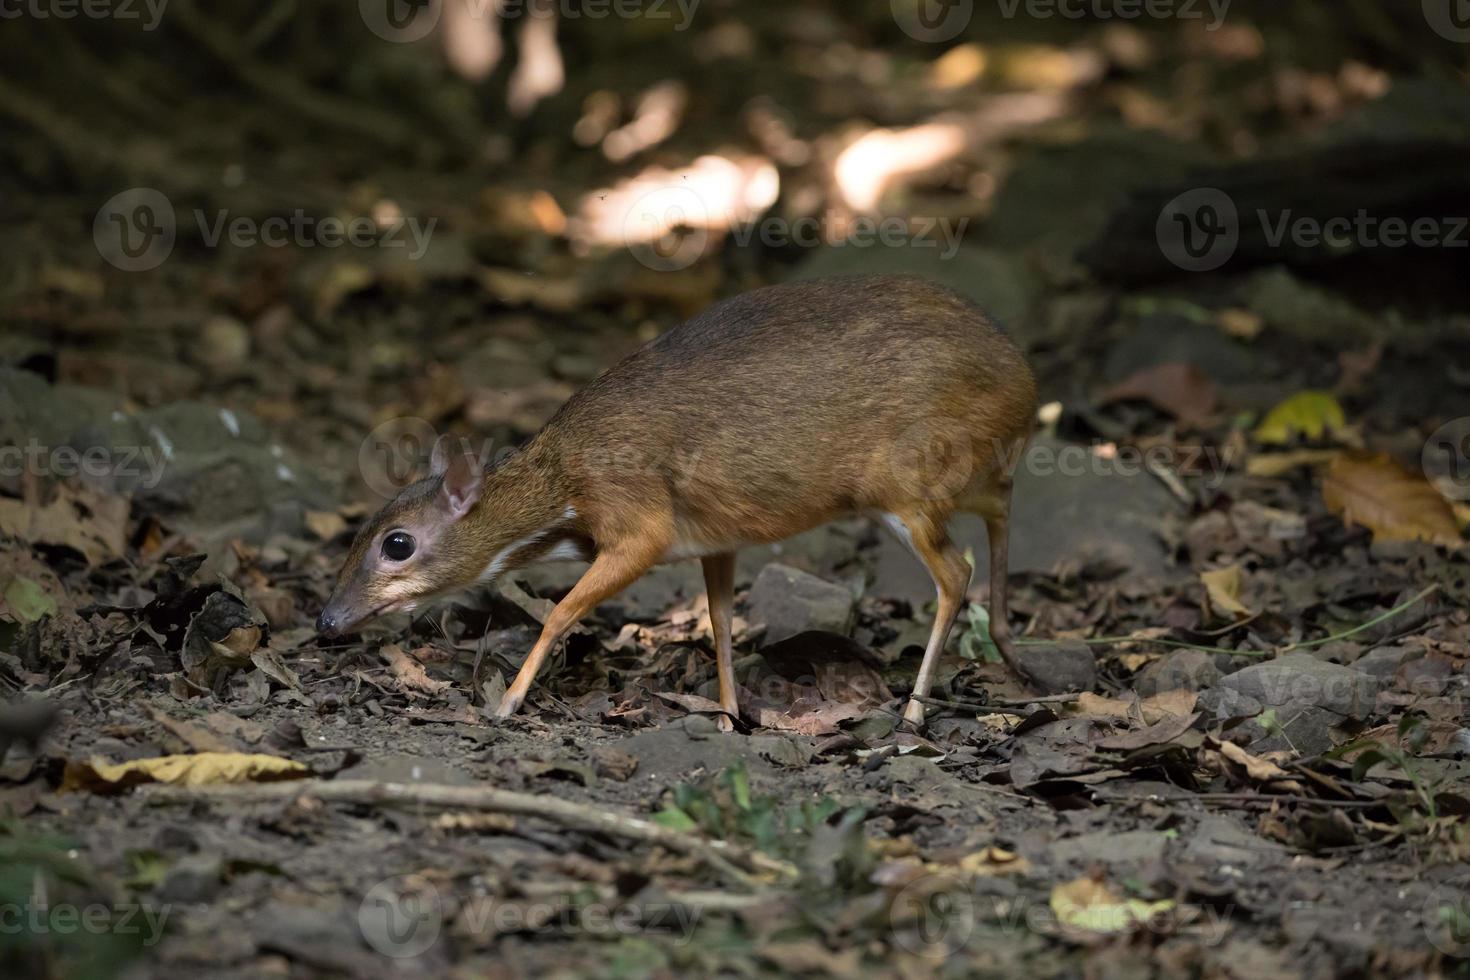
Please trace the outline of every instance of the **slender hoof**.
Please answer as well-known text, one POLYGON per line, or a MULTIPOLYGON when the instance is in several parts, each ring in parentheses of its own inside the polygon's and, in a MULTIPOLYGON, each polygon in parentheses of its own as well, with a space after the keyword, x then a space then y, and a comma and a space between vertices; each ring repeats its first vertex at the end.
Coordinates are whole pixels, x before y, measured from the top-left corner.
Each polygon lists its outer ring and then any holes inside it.
POLYGON ((913 725, 917 728, 922 728, 924 724, 925 714, 923 705, 919 702, 915 700, 910 700, 904 711, 903 717, 905 721, 913 725))
POLYGON ((515 713, 521 705, 522 701, 520 697, 507 693, 502 699, 495 712, 496 719, 504 719, 509 717, 515 713))
POLYGON ((735 731, 734 723, 730 717, 726 714, 720 714, 715 717, 716 726, 721 733, 730 734, 735 731))

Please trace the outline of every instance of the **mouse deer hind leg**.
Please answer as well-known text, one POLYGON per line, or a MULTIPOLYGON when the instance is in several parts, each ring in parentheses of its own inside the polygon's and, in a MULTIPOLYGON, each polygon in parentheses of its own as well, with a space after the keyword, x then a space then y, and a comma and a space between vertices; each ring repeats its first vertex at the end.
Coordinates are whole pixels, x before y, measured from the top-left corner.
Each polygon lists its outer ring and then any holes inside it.
POLYGON ((937 590, 937 607, 933 625, 910 700, 904 711, 904 720, 916 726, 923 725, 925 712, 921 699, 928 696, 939 660, 967 589, 971 574, 970 565, 949 538, 946 527, 948 514, 938 515, 921 511, 908 511, 885 515, 888 524, 925 566, 934 582, 937 590))
POLYGON ((725 713, 718 720, 719 729, 726 732, 734 731, 734 721, 739 718, 737 690, 733 669, 732 625, 736 555, 732 552, 728 552, 702 558, 713 644, 716 655, 720 705, 725 713))

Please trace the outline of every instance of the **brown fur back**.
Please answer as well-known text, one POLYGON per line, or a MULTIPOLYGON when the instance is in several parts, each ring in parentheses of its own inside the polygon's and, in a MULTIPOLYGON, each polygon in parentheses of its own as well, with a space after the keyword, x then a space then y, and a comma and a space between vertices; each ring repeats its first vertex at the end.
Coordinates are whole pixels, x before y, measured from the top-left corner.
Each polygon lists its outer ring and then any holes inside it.
POLYGON ((984 313, 954 292, 916 277, 855 277, 806 281, 759 289, 727 300, 656 339, 595 380, 566 403, 530 447, 540 456, 557 458, 570 497, 594 538, 631 532, 656 513, 677 540, 716 545, 778 540, 848 512, 926 508, 938 514, 983 504, 1004 483, 1002 468, 1029 433, 1035 409, 1034 380, 1019 350, 984 313))

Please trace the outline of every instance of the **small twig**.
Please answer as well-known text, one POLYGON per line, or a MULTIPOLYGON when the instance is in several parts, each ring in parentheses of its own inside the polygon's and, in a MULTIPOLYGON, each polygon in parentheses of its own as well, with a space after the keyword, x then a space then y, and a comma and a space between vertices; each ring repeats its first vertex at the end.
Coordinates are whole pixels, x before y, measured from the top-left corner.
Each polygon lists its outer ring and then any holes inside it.
POLYGON ((928 696, 910 696, 915 700, 925 704, 964 710, 972 710, 981 715, 1019 714, 1018 709, 1033 705, 1040 705, 1075 702, 1081 695, 1074 693, 1018 699, 999 699, 986 703, 962 701, 936 698, 928 696))
MULTIPOLYGON (((1355 627, 1313 640, 1294 643, 1264 651, 1225 649, 1169 639, 1137 636, 1110 636, 1083 638, 1067 638, 1067 640, 1092 645, 1113 645, 1129 643, 1150 643, 1167 647, 1187 649, 1230 656, 1257 657, 1276 657, 1298 650, 1320 646, 1358 634, 1401 614, 1441 588, 1437 583, 1426 588, 1411 598, 1374 618, 1355 627)), ((1013 641, 1019 645, 1054 645, 1063 640, 1053 639, 1023 638, 1013 641)), ((1231 625, 1232 629, 1245 624, 1246 620, 1231 625)))
POLYGON ((302 781, 202 787, 156 786, 143 789, 148 799, 162 803, 181 803, 227 801, 253 802, 286 801, 305 796, 325 801, 380 806, 405 804, 465 808, 539 818, 583 831, 598 832, 657 845, 698 858, 738 884, 751 889, 761 885, 752 874, 774 874, 780 878, 793 878, 798 874, 792 865, 753 850, 675 830, 601 806, 490 787, 420 783, 410 784, 369 780, 302 781))
POLYGON ((1139 796, 1110 796, 1107 801, 1150 802, 1175 802, 1186 801, 1251 804, 1285 802, 1343 808, 1368 808, 1387 805, 1388 800, 1330 800, 1294 794, 1270 794, 1242 792, 1238 793, 1213 793, 1191 794, 1177 797, 1139 796))
POLYGON ((1145 467, 1149 473, 1157 478, 1177 499, 1186 504, 1192 504, 1194 499, 1176 474, 1166 466, 1153 460, 1146 460, 1145 467))
POLYGON ((1319 646, 1355 635, 1382 623, 1400 614, 1412 606, 1422 601, 1440 589, 1440 584, 1434 583, 1403 603, 1356 627, 1315 640, 1294 643, 1280 649, 1277 654, 1319 646))

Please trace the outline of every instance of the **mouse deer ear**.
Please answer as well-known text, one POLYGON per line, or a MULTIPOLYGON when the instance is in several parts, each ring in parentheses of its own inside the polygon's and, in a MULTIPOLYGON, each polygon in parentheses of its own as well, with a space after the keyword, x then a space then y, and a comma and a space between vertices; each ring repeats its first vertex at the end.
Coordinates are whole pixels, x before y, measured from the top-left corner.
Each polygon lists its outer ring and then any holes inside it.
POLYGON ((469 512, 479 498, 483 479, 483 472, 476 458, 463 441, 445 434, 438 437, 431 453, 431 475, 442 478, 441 495, 453 518, 459 519, 469 512))

